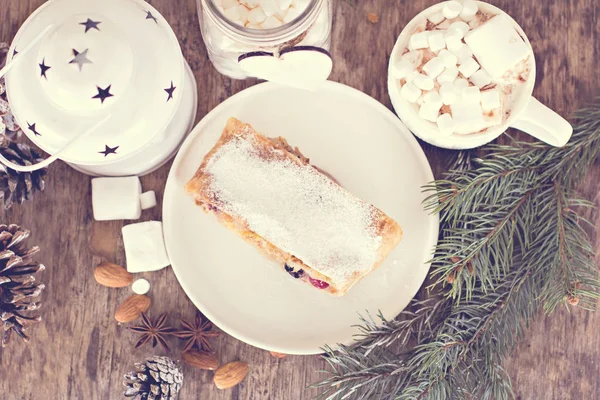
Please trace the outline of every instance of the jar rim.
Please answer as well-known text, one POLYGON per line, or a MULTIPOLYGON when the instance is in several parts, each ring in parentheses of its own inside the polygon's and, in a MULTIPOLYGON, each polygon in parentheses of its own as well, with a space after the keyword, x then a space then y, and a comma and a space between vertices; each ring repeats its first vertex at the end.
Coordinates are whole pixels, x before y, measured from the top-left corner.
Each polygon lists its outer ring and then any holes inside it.
POLYGON ((218 9, 213 0, 200 0, 205 8, 208 12, 207 14, 219 29, 235 40, 249 44, 274 44, 274 42, 284 42, 292 39, 298 36, 298 34, 308 29, 314 22, 317 18, 321 10, 324 0, 310 0, 310 3, 302 13, 290 22, 278 27, 266 29, 257 29, 249 28, 235 23, 230 20, 218 9))

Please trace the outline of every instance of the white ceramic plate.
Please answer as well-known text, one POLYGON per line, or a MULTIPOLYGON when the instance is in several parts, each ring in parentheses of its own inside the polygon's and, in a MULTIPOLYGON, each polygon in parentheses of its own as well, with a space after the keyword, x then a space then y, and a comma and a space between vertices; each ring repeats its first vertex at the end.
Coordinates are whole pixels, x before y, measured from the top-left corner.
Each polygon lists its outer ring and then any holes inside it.
POLYGON ((388 318, 392 318, 405 308, 423 283, 429 268, 427 261, 437 240, 439 220, 423 210, 421 186, 434 179, 429 164, 416 140, 393 113, 372 98, 352 88, 327 81, 319 91, 312 92, 266 83, 252 87, 228 99, 204 117, 187 139, 173 164, 165 190, 163 217, 165 240, 174 271, 184 290, 197 307, 220 328, 235 337, 257 347, 288 354, 319 354, 324 344, 351 343, 360 314, 382 312, 388 318), (183 186, 193 175, 205 155, 218 140, 227 120, 231 116, 252 124, 258 131, 268 136, 282 136, 304 153, 313 163, 333 175, 345 188, 378 207, 398 221, 404 231, 404 239, 380 268, 355 285, 344 297, 334 297, 307 284, 294 280, 277 264, 269 260, 235 234, 219 224, 214 216, 205 214, 184 191, 183 186))

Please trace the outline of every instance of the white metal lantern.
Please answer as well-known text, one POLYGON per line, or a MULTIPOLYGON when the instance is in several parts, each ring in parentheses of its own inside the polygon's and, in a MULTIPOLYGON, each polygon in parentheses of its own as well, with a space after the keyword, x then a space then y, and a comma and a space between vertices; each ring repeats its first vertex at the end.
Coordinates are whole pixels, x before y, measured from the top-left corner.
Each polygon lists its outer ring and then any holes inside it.
POLYGON ((111 176, 142 175, 159 167, 173 156, 194 122, 197 105, 196 82, 190 69, 183 57, 177 38, 168 23, 153 7, 141 0, 51 0, 40 7, 27 19, 18 32, 9 51, 6 80, 7 93, 13 114, 29 139, 52 156, 43 165, 59 158, 87 174, 111 176))

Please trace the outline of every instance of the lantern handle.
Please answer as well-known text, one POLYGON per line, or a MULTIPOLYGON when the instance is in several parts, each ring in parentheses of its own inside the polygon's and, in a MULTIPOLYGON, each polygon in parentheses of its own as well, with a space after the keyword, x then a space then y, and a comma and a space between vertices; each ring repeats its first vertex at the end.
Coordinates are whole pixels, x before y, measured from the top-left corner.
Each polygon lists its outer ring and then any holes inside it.
POLYGON ((66 145, 53 155, 36 164, 25 166, 15 163, 7 159, 0 153, 0 163, 4 164, 5 166, 18 172, 32 172, 46 167, 50 164, 58 159, 60 155, 79 140, 93 132, 110 118, 112 114, 110 113, 106 115, 106 116, 84 132, 78 135, 69 142, 66 145))
MULTIPOLYGON (((21 56, 28 53, 46 34, 54 25, 50 24, 38 34, 28 46, 19 53, 21 56)), ((22 57, 12 57, 10 61, 8 61, 4 67, 0 69, 0 78, 4 76, 22 57)))

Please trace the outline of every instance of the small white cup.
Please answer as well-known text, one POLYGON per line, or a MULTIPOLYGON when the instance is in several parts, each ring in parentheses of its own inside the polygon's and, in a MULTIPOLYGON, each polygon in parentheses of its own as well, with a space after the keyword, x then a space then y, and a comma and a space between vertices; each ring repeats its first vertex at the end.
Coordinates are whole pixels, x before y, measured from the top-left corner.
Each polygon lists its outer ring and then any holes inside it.
MULTIPOLYGON (((520 94, 513 103, 510 116, 500 125, 489 128, 484 132, 465 135, 453 134, 449 136, 441 134, 435 125, 419 117, 414 105, 406 101, 400 94, 400 86, 397 79, 393 78, 391 72, 393 66, 401 56, 403 50, 408 47, 410 38, 417 28, 421 24, 430 16, 441 11, 446 1, 428 8, 413 18, 400 34, 392 51, 388 71, 388 90, 394 108, 397 114, 405 124, 416 136, 429 143, 436 146, 449 149, 466 149, 478 147, 494 140, 510 127, 518 129, 550 145, 560 147, 565 145, 571 137, 573 130, 572 126, 563 118, 537 100, 532 95, 536 77, 535 58, 533 58, 533 67, 529 75, 529 79, 520 90, 520 94)), ((530 47, 530 43, 522 28, 510 16, 500 9, 490 4, 478 1, 479 9, 494 15, 504 14, 511 20, 515 27, 530 47)))

